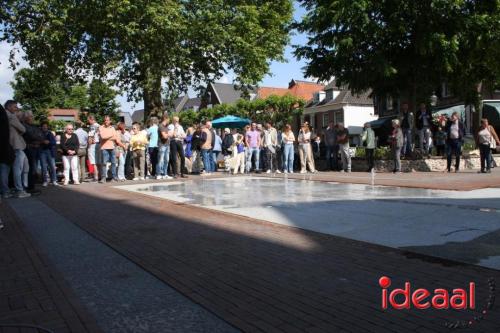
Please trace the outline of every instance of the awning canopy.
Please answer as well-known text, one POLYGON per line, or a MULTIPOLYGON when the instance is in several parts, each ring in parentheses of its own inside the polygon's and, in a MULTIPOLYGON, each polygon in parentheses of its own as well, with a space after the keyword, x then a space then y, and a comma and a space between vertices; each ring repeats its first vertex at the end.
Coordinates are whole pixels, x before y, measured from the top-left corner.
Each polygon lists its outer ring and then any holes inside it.
POLYGON ((212 123, 213 127, 218 128, 225 128, 223 127, 232 128, 242 128, 252 122, 248 119, 229 115, 224 117, 213 120, 212 123))

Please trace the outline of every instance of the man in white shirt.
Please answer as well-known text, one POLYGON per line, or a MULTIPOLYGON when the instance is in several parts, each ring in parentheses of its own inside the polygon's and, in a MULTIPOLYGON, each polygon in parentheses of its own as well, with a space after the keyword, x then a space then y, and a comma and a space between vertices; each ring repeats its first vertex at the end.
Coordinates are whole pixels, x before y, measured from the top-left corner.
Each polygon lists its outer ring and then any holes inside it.
POLYGON ((177 169, 178 155, 180 159, 180 178, 188 178, 184 175, 185 163, 185 158, 183 146, 183 142, 186 136, 186 134, 182 126, 179 122, 179 118, 177 116, 173 116, 173 121, 168 127, 169 137, 171 138, 170 143, 170 149, 172 156, 173 177, 176 178, 178 177, 177 173, 177 169))

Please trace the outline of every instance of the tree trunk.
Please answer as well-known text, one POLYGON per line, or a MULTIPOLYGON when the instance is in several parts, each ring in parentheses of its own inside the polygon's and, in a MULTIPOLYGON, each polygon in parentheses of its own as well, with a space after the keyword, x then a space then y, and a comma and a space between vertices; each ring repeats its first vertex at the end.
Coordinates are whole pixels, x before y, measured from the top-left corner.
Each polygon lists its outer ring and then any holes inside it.
POLYGON ((148 81, 143 89, 144 95, 144 122, 148 121, 153 116, 161 118, 164 108, 161 93, 161 77, 156 77, 152 80, 148 81))
POLYGON ((474 110, 473 133, 476 134, 480 126, 483 112, 482 91, 482 83, 479 83, 477 87, 477 94, 474 101, 474 110))

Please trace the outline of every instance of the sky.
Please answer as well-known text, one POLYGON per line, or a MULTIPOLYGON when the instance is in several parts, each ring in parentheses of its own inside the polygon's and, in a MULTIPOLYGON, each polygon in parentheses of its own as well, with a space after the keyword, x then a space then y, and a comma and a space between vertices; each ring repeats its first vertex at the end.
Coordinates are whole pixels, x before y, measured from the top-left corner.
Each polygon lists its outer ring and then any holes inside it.
MULTIPOLYGON (((285 57, 288 62, 282 63, 276 62, 272 62, 270 68, 271 74, 266 76, 260 84, 262 86, 287 87, 289 82, 293 79, 300 80, 305 80, 302 69, 305 65, 305 61, 298 61, 293 55, 293 49, 291 45, 306 43, 306 36, 301 34, 292 34, 290 44, 285 51, 285 57)), ((7 100, 12 98, 12 90, 10 83, 13 79, 15 73, 9 66, 9 54, 11 46, 4 42, 0 42, 0 101, 2 104, 7 100)), ((117 97, 117 101, 120 103, 120 107, 123 111, 132 113, 135 110, 143 108, 142 102, 138 103, 128 102, 125 94, 117 97)), ((295 1, 295 10, 294 17, 297 21, 304 15, 305 11, 295 1)), ((230 73, 219 80, 220 82, 231 83, 233 78, 230 73)), ((20 65, 17 69, 28 67, 26 63, 20 60, 20 65)), ((190 92, 191 97, 195 97, 194 93, 190 92)))

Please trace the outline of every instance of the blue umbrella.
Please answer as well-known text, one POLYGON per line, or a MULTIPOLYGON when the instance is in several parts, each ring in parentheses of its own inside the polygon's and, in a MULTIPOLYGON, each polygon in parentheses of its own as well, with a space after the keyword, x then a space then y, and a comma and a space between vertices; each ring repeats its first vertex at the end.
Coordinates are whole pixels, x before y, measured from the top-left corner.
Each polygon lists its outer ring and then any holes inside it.
POLYGON ((218 128, 242 128, 252 122, 249 119, 243 118, 238 117, 229 115, 224 117, 213 120, 212 123, 213 127, 218 128))

